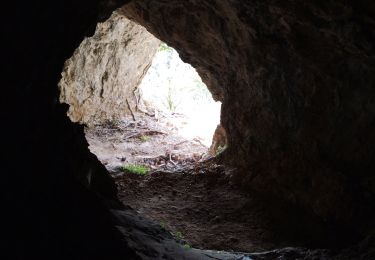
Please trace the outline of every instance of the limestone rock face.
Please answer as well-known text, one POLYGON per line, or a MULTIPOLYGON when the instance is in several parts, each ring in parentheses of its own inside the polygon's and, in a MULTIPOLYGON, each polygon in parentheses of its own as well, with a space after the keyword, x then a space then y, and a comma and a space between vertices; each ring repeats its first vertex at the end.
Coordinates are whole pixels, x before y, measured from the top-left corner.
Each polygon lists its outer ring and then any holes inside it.
POLYGON ((68 114, 71 120, 89 125, 115 119, 130 113, 129 105, 133 107, 134 103, 134 96, 133 92, 139 84, 146 72, 159 45, 160 41, 141 26, 129 20, 115 11, 112 16, 106 21, 98 24, 94 35, 84 40, 71 58, 65 62, 65 66, 60 83, 60 102, 70 104, 68 114))
POLYGON ((345 1, 330 1, 315 3, 311 1, 218 1, 197 1, 189 0, 179 1, 135 0, 130 3, 127 16, 143 25, 161 39, 178 50, 182 59, 195 67, 216 98, 223 101, 221 122, 227 131, 229 146, 223 155, 227 162, 238 169, 238 179, 242 184, 267 195, 285 199, 301 206, 325 220, 337 223, 351 223, 353 217, 361 215, 374 197, 375 191, 374 167, 375 161, 375 58, 374 33, 375 29, 374 8, 370 1, 349 2, 345 1))

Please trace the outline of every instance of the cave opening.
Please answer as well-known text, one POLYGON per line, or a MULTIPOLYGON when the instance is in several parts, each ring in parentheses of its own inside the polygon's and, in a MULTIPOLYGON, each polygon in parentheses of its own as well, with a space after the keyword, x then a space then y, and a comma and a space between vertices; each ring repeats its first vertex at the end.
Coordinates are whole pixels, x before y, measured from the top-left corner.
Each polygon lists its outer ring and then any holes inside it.
MULTIPOLYGON (((214 100, 211 94, 194 68, 181 60, 176 50, 161 42, 149 64, 134 87, 133 96, 125 96, 126 104, 130 114, 117 115, 121 111, 113 111, 113 118, 90 125, 86 128, 86 137, 90 145, 90 149, 111 172, 128 171, 135 173, 146 173, 161 169, 173 172, 201 163, 218 155, 226 149, 225 134, 217 134, 224 131, 220 125, 220 118, 221 102, 214 100), (134 109, 130 104, 132 98, 134 109)), ((116 89, 116 85, 107 87, 116 89)))
POLYGON ((165 43, 161 43, 160 47, 154 57, 151 65, 141 83, 137 89, 143 107, 151 111, 154 115, 162 113, 171 116, 176 116, 169 123, 174 125, 177 129, 178 134, 190 140, 194 140, 195 138, 208 148, 211 145, 214 132, 218 124, 220 124, 220 114, 221 102, 213 99, 211 94, 194 68, 189 64, 182 61, 179 56, 178 52, 165 43), (179 125, 176 121, 180 121, 179 125))
POLYGON ((161 41, 143 27, 129 19, 121 12, 115 11, 107 21, 98 24, 94 35, 84 40, 65 64, 60 83, 60 102, 69 104, 68 116, 72 121, 85 125, 85 135, 90 150, 106 168, 116 184, 119 200, 131 207, 139 214, 157 223, 162 229, 171 233, 175 239, 186 247, 247 252, 274 248, 279 237, 268 230, 272 220, 262 205, 262 201, 249 196, 232 179, 233 169, 225 166, 219 159, 228 146, 226 132, 220 124, 221 102, 224 98, 212 92, 219 87, 211 85, 210 91, 193 67, 181 60, 177 51, 161 41))
MULTIPOLYGON (((37 4, 17 2, 5 12, 7 48, 3 59, 6 63, 6 98, 3 121, 5 131, 5 164, 2 168, 5 179, 5 245, 13 259, 98 259, 276 259, 374 259, 375 142, 374 75, 374 8, 370 1, 234 1, 87 0, 83 1, 44 1, 37 4), (56 88, 64 61, 71 56, 84 36, 93 35, 96 23, 108 18, 112 11, 124 4, 130 8, 132 18, 178 51, 183 59, 195 67, 215 98, 223 101, 221 121, 227 131, 230 146, 222 155, 226 165, 215 168, 197 168, 175 175, 161 170, 144 176, 127 174, 113 178, 95 156, 89 152, 82 125, 70 122, 66 115, 67 106, 56 102, 59 94, 56 88), (226 166, 236 166, 235 178, 246 192, 241 194, 226 166), (206 248, 260 253, 246 254, 200 250, 194 248, 206 248), (141 216, 159 215, 156 225, 146 221, 141 216), (186 241, 183 248, 164 230, 172 230, 176 238, 186 241), (278 243, 265 243, 275 234, 274 227, 278 228, 278 243), (299 217, 301 211, 314 220, 299 217), (282 221, 272 223, 270 216, 282 221), (148 194, 140 196, 139 190, 148 194)), ((128 116, 137 109, 133 91, 149 64, 160 43, 117 16, 111 22, 98 24, 98 33, 82 42, 86 47, 75 52, 78 63, 67 61, 75 66, 65 66, 61 88, 62 100, 71 105, 69 115, 76 122, 89 125, 91 120, 115 122, 110 111, 116 110, 128 116), (125 83, 127 92, 114 88, 116 82, 125 83), (65 88, 72 83, 78 87, 70 89, 65 88)))
MULTIPOLYGON (((214 160, 207 160, 224 151, 228 147, 226 133, 220 123, 220 103, 208 98, 212 95, 216 100, 225 101, 223 97, 230 96, 232 104, 226 100, 227 109, 231 107, 236 114, 228 110, 225 117, 226 125, 232 128, 232 148, 230 152, 235 164, 246 170, 236 176, 237 180, 244 176, 242 183, 250 183, 253 178, 247 167, 256 165, 258 171, 265 171, 272 156, 261 158, 259 165, 251 164, 253 158, 247 154, 258 144, 262 144, 262 133, 273 130, 271 121, 262 120, 263 113, 272 113, 263 107, 255 109, 256 113, 251 113, 246 103, 251 98, 242 96, 248 91, 249 74, 239 70, 225 76, 228 55, 216 56, 211 54, 195 63, 204 65, 196 68, 208 86, 203 83, 196 72, 192 80, 195 90, 185 85, 190 72, 176 70, 183 65, 176 64, 178 53, 157 38, 140 25, 126 18, 122 12, 115 12, 106 22, 98 24, 95 35, 85 39, 65 65, 60 84, 60 101, 70 105, 68 113, 71 120, 86 125, 85 133, 91 150, 106 167, 116 182, 120 200, 141 214, 152 219, 186 245, 204 249, 248 251, 272 249, 276 244, 315 245, 331 243, 321 239, 325 233, 323 225, 309 214, 290 214, 294 208, 285 212, 285 204, 273 205, 277 209, 265 210, 263 198, 249 197, 232 178, 234 170, 214 160), (219 85, 215 77, 229 86, 235 78, 239 91, 230 91, 219 85), (171 75, 159 78, 161 64, 166 66, 171 75), (291 216, 295 221, 293 229, 284 230, 291 216), (171 135, 172 131, 182 139, 172 138, 167 143, 163 138, 171 135), (263 127, 250 130, 251 123, 258 121, 263 127), (196 133, 191 129, 203 126, 208 131, 196 133), (193 107, 204 99, 206 107, 193 107), (217 135, 220 140, 210 140, 217 135), (193 119, 189 126, 187 118, 193 119), (172 87, 174 80, 179 85, 172 87), (189 96, 193 101, 187 102, 189 96), (218 59, 209 59, 213 56, 218 59), (303 224, 309 223, 310 227, 303 224)), ((182 58, 192 64, 188 58, 210 51, 207 47, 193 54, 182 52, 182 58)), ((180 52, 185 42, 171 42, 180 52)), ((279 185, 261 188, 263 193, 279 185)), ((241 61, 242 57, 236 56, 238 64, 246 64, 241 61)), ((259 187, 268 186, 260 181, 259 187)), ((275 142, 275 150, 279 144, 275 142)), ((259 94, 254 90, 253 95, 259 94)))
POLYGON ((71 58, 66 62, 60 83, 60 102, 70 104, 68 115, 73 122, 78 122, 86 126, 85 131, 91 150, 110 172, 133 169, 149 172, 156 169, 177 170, 214 157, 227 148, 225 131, 220 124, 221 102, 215 100, 196 70, 189 64, 182 61, 177 51, 158 39, 138 24, 115 12, 106 22, 98 24, 95 35, 84 40, 71 58))
POLYGON ((182 61, 177 51, 151 34, 146 28, 127 18, 125 10, 115 11, 107 21, 98 24, 94 35, 83 40, 70 59, 66 61, 60 83, 60 102, 69 104, 68 116, 72 121, 85 125, 85 135, 90 150, 104 166, 115 181, 120 201, 131 207, 139 214, 156 222, 158 226, 172 234, 174 238, 188 248, 192 246, 200 249, 231 250, 246 252, 271 249, 275 247, 275 243, 300 240, 305 241, 300 226, 296 225, 296 230, 283 234, 278 231, 270 231, 270 225, 278 225, 279 220, 275 221, 264 208, 262 199, 248 196, 232 178, 234 170, 221 162, 220 156, 228 146, 226 132, 220 122, 222 97, 214 91, 221 88, 209 81, 210 85, 205 85, 200 76, 207 80, 207 75, 198 72, 189 64, 182 61))
MULTIPOLYGON (((158 39, 137 23, 133 22, 116 11, 107 21, 98 24, 94 36, 84 39, 71 58, 66 61, 59 86, 60 90, 60 102, 69 104, 68 115, 71 121, 83 124, 90 151, 98 158, 115 180, 120 201, 132 207, 139 213, 153 220, 161 227, 169 232, 186 247, 192 246, 205 249, 250 251, 256 249, 272 249, 271 243, 262 243, 257 237, 260 231, 253 232, 254 227, 244 216, 246 212, 237 213, 244 204, 251 203, 256 207, 257 202, 251 201, 231 184, 224 166, 216 160, 216 156, 222 153, 228 146, 224 129, 220 124, 221 102, 215 100, 196 70, 189 64, 182 61, 177 51, 158 39)), ((259 219, 257 225, 262 226, 266 223, 259 219)))

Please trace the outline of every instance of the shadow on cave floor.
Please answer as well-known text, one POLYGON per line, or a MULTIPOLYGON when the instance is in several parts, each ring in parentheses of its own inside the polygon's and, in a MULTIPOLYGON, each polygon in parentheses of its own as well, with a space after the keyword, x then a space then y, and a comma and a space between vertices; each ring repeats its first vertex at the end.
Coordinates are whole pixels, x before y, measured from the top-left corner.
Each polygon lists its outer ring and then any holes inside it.
POLYGON ((139 213, 153 220, 184 243, 195 248, 243 252, 251 252, 275 248, 271 241, 271 234, 266 231, 268 224, 266 215, 262 208, 260 203, 253 198, 240 192, 230 181, 228 176, 226 176, 224 167, 211 162, 198 164, 194 167, 171 173, 162 170, 158 170, 144 176, 128 172, 115 178, 119 192, 119 198, 139 213))
MULTIPOLYGON (((187 140, 177 134, 176 123, 170 124, 172 118, 152 117, 137 112, 135 121, 131 118, 125 118, 120 121, 92 127, 85 130, 90 149, 107 168, 116 181, 120 200, 143 216, 150 219, 170 233, 184 244, 195 248, 243 252, 250 252, 268 250, 288 246, 312 246, 315 242, 316 229, 314 225, 310 227, 299 226, 297 222, 306 223, 306 219, 283 208, 279 205, 268 206, 264 199, 248 192, 243 192, 232 180, 232 170, 220 165, 216 159, 208 154, 208 148, 197 139, 187 140), (125 169, 126 165, 144 165, 149 171, 145 174, 135 173, 125 169), (270 217, 269 208, 276 208, 285 215, 278 215, 276 219, 270 217)), ((174 115, 173 122, 183 121, 179 115, 174 115)), ((322 238, 322 233, 317 235, 322 238)))
POLYGON ((324 248, 324 235, 319 233, 319 228, 303 216, 289 210, 281 205, 266 205, 264 200, 254 194, 242 191, 232 180, 231 175, 232 171, 212 160, 208 160, 177 171, 155 170, 146 175, 142 175, 129 172, 112 173, 117 185, 119 198, 122 202, 132 208, 141 215, 151 220, 169 232, 183 244, 200 249, 221 250, 231 252, 256 252, 286 247, 324 248), (270 213, 269 207, 277 208, 280 213, 275 220, 270 213))
POLYGON ((137 112, 134 121, 131 117, 125 118, 120 121, 94 126, 85 130, 90 149, 106 167, 115 179, 118 188, 120 200, 134 209, 139 213, 153 220, 183 242, 194 247, 203 249, 230 250, 248 252, 273 248, 272 243, 264 242, 270 240, 270 234, 266 233, 267 219, 259 203, 249 196, 242 193, 231 182, 223 166, 216 164, 208 153, 209 148, 197 138, 187 139, 178 135, 178 128, 184 126, 184 117, 180 115, 160 115, 152 117, 137 112), (130 165, 143 165, 150 171, 143 175, 127 171, 123 168, 130 165))

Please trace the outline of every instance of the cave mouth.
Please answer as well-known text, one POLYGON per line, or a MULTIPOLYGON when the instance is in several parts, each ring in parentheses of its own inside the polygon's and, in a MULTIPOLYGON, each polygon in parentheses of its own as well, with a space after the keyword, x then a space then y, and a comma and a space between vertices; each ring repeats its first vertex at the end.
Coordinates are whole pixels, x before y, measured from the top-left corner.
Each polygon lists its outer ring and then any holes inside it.
MULTIPOLYGON (((214 95, 224 97, 222 120, 229 133, 231 147, 225 159, 246 170, 238 179, 276 204, 278 197, 301 207, 329 224, 352 228, 364 235, 373 231, 373 215, 375 191, 374 178, 374 84, 374 8, 369 1, 328 1, 308 1, 300 5, 294 1, 168 1, 126 1, 134 5, 134 17, 161 38, 179 50, 183 58, 195 66, 211 89, 220 82, 222 86, 214 95)), ((61 257, 78 253, 84 257, 109 252, 108 243, 115 237, 110 230, 116 225, 106 225, 110 210, 101 209, 104 204, 117 209, 117 204, 103 203, 102 199, 116 199, 113 184, 104 168, 88 150, 81 127, 64 117, 66 106, 59 106, 56 101, 56 80, 63 61, 85 35, 90 34, 97 20, 105 18, 111 9, 124 1, 71 1, 47 2, 36 5, 23 5, 24 9, 12 8, 18 12, 7 11, 12 26, 6 26, 11 35, 5 59, 10 61, 8 68, 11 94, 7 96, 10 103, 3 121, 12 134, 6 140, 8 154, 4 177, 15 176, 15 182, 6 180, 11 208, 5 212, 18 223, 9 226, 10 242, 19 248, 11 253, 53 255, 61 257), (27 167, 17 167, 21 158, 27 167), (24 155, 20 158, 19 147, 24 155), (78 186, 73 177, 81 182, 78 186), (101 233, 107 234, 99 239, 101 233)), ((242 214, 245 208, 255 209, 251 203, 238 203, 227 199, 230 191, 221 186, 215 190, 209 188, 218 185, 217 178, 212 178, 210 185, 197 187, 200 193, 184 198, 190 186, 181 184, 180 190, 165 189, 167 182, 160 184, 161 194, 150 194, 148 202, 164 201, 157 195, 174 194, 185 207, 175 207, 175 212, 197 217, 187 229, 196 229, 198 223, 215 223, 217 230, 223 231, 223 225, 230 222, 231 236, 206 231, 197 238, 210 233, 200 244, 207 248, 218 248, 218 238, 228 238, 222 244, 253 242, 239 237, 238 229, 251 226, 259 228, 258 222, 239 225, 239 221, 251 219, 260 214, 242 214), (200 204, 186 207, 188 199, 192 202, 210 201, 214 208, 205 211, 200 204), (209 247, 205 241, 213 241, 217 244, 209 247), (220 215, 223 211, 227 211, 227 216, 220 215), (237 206, 238 212, 231 210, 237 206)), ((91 58, 98 56, 76 52, 94 65, 86 78, 84 70, 78 68, 69 76, 80 75, 84 85, 76 104, 97 107, 96 98, 106 100, 111 93, 122 94, 107 88, 117 78, 108 67, 142 57, 140 64, 133 64, 132 68, 142 67, 147 56, 134 52, 135 56, 105 56, 107 47, 122 52, 115 39, 108 45, 97 36, 101 43, 91 50, 103 58, 105 66, 91 58)), ((358 259, 364 250, 373 251, 373 236, 354 248, 343 251, 344 258, 358 259), (347 256, 348 251, 354 251, 355 257, 347 256)), ((141 239, 133 240, 124 235, 122 241, 144 252, 164 248, 153 243, 144 248, 141 239)), ((157 47, 159 43, 148 41, 127 41, 125 37, 120 37, 127 46, 157 47)), ((118 106, 128 113, 137 109, 129 95, 129 102, 109 103, 108 107, 118 106)), ((284 233, 290 233, 298 220, 294 214, 289 214, 284 233)), ((139 80, 137 73, 120 71, 117 76, 127 75, 128 83, 139 80)), ((92 117, 77 110, 70 113, 78 120, 88 120, 92 117)), ((197 174, 195 179, 189 175, 193 184, 201 185, 206 175, 197 174)), ((345 228, 345 236, 336 233, 336 240, 345 240, 353 235, 345 228)), ((142 189, 149 191, 159 190, 150 183, 142 189)), ((274 210, 274 216, 286 211, 282 206, 274 210)), ((268 233, 245 231, 249 236, 268 233)), ((101 26, 104 32, 118 27, 101 26)), ((148 237, 156 237, 158 233, 147 232, 148 237)), ((93 110, 94 118, 102 118, 100 114, 93 110)), ((237 247, 232 250, 255 250, 237 247)), ((185 231, 177 226, 178 231, 185 235, 185 231)), ((137 196, 131 190, 128 196, 137 196)))
MULTIPOLYGON (((129 171, 142 174, 157 170, 166 170, 172 172, 185 169, 214 157, 223 151, 226 147, 226 142, 221 135, 216 134, 221 131, 220 120, 221 101, 214 101, 211 94, 194 68, 181 60, 176 50, 161 42, 143 78, 134 91, 135 109, 130 106, 129 97, 126 101, 130 114, 116 116, 112 119, 88 125, 85 131, 91 152, 95 154, 111 173, 116 173, 124 171, 129 171)), ((116 89, 115 85, 107 88, 116 89)))
POLYGON ((107 21, 98 24, 94 35, 84 40, 76 50, 73 56, 66 61, 60 83, 60 102, 69 104, 68 115, 73 122, 78 122, 85 125, 85 132, 90 150, 106 167, 111 172, 137 168, 143 168, 149 171, 158 169, 175 170, 210 159, 223 151, 227 147, 225 131, 220 124, 221 102, 215 100, 196 70, 189 64, 182 61, 177 51, 158 39, 140 25, 126 18, 122 13, 115 11, 107 21))
POLYGON ((214 101, 210 92, 193 67, 181 61, 177 52, 156 38, 143 27, 114 12, 107 21, 98 24, 94 35, 84 40, 65 64, 60 83, 60 102, 69 104, 68 116, 72 121, 85 125, 85 134, 90 150, 106 168, 115 181, 120 201, 156 223, 171 234, 187 248, 194 247, 203 249, 249 251, 274 248, 271 242, 264 243, 261 235, 267 223, 263 217, 256 220, 247 218, 247 209, 256 210, 259 214, 263 214, 257 202, 242 194, 239 189, 231 184, 224 166, 215 160, 209 160, 226 149, 226 134, 220 123, 221 103, 214 101))
MULTIPOLYGON (((207 88, 192 67, 187 64, 176 65, 178 53, 150 33, 143 27, 115 11, 108 20, 98 25, 94 36, 85 39, 70 59, 66 61, 60 84, 60 102, 69 104, 68 115, 72 121, 85 125, 85 134, 91 151, 107 169, 115 180, 119 199, 142 215, 152 219, 188 247, 192 246, 196 248, 245 252, 274 249, 279 245, 303 245, 316 243, 315 237, 309 238, 298 225, 286 231, 275 228, 287 226, 288 218, 273 219, 271 214, 264 207, 264 201, 243 191, 233 180, 233 170, 221 165, 219 160, 209 160, 227 148, 226 133, 222 126, 218 125, 220 116, 220 104, 213 101, 211 97, 215 90, 212 79, 197 68, 208 83, 207 88), (164 76, 157 85, 155 75, 161 74, 157 67, 163 62, 158 61, 159 52, 164 55, 164 62, 172 74, 164 76), (198 126, 207 130, 203 135, 201 131, 194 133, 191 129, 198 126), (176 72, 177 68, 186 66, 193 72, 176 72), (183 85, 190 81, 194 82, 195 90, 183 85), (186 77, 190 73, 195 75, 192 80, 186 77), (182 85, 173 87, 173 80, 182 85), (191 124, 185 121, 189 118, 193 119, 191 124)), ((220 90, 214 96, 221 101, 220 90)))
POLYGON ((274 249, 281 241, 289 245, 301 239, 299 229, 282 234, 278 231, 274 232, 272 226, 280 226, 264 208, 262 199, 252 196, 240 189, 233 179, 233 169, 221 164, 219 154, 225 150, 228 144, 225 130, 220 124, 220 103, 213 101, 211 94, 218 100, 224 99, 208 75, 197 68, 203 79, 208 82, 206 87, 195 70, 190 65, 180 61, 177 52, 166 45, 140 25, 128 19, 121 13, 115 11, 107 21, 98 24, 94 35, 83 40, 70 59, 66 61, 59 86, 60 90, 60 102, 68 104, 69 108, 67 113, 71 121, 85 125, 85 134, 90 150, 106 168, 114 180, 117 187, 117 196, 119 200, 170 233, 187 248, 193 247, 203 249, 222 250, 246 252, 274 249), (173 72, 155 80, 161 72, 157 68, 167 64, 165 71, 173 72))

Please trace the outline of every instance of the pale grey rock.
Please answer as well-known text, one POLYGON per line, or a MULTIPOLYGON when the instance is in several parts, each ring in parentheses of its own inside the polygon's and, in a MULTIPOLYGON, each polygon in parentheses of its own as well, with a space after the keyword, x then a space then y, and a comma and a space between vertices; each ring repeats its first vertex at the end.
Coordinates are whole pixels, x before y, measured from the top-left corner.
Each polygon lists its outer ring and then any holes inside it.
POLYGON ((70 104, 68 115, 73 122, 78 122, 89 125, 101 123, 107 120, 114 120, 130 113, 127 99, 133 110, 135 107, 135 98, 133 93, 147 71, 151 63, 152 59, 158 48, 160 41, 151 34, 143 27, 129 20, 117 12, 114 12, 112 16, 106 21, 98 24, 94 35, 84 40, 71 58, 66 61, 59 86, 61 91, 60 98, 60 102, 70 104))

